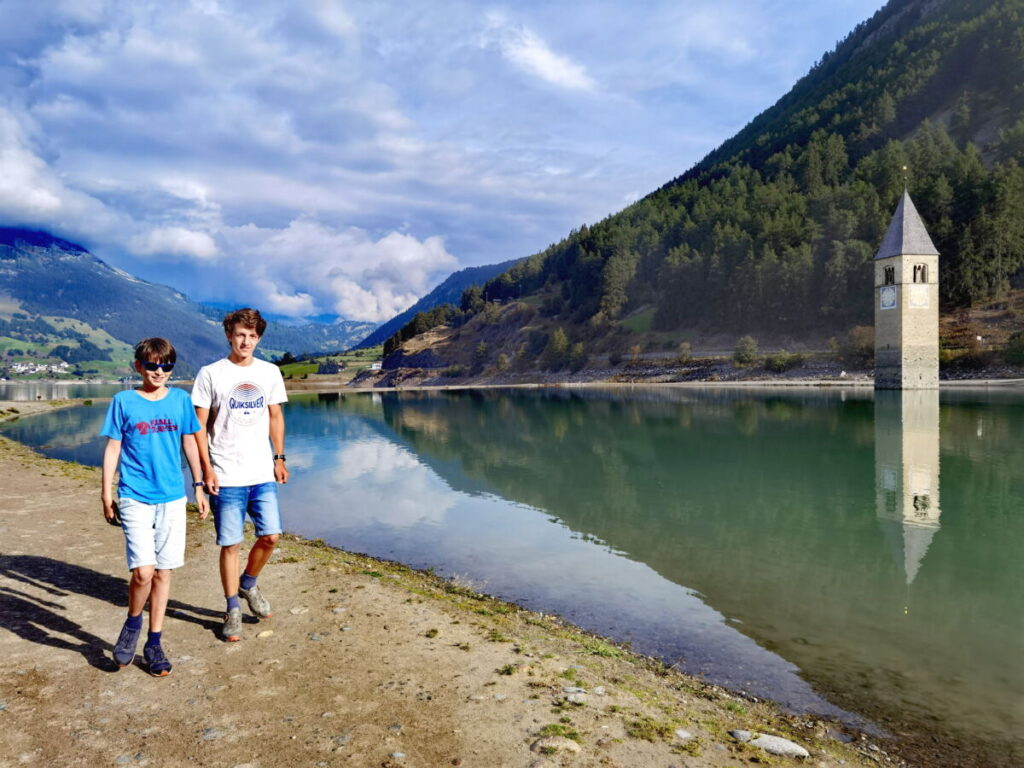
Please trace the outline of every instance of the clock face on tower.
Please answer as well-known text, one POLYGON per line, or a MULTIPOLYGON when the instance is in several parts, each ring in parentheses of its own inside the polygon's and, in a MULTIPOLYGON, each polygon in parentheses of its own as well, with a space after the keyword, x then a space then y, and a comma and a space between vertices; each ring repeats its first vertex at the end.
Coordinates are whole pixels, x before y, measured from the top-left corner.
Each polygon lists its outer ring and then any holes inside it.
POLYGON ((895 285, 886 285, 879 288, 879 307, 883 310, 895 308, 897 303, 897 294, 895 285))

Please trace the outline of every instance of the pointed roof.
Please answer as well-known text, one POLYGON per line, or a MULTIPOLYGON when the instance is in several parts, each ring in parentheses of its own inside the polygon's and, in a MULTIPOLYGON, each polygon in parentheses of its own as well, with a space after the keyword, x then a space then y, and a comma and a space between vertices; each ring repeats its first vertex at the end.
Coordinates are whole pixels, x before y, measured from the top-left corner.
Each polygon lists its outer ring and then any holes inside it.
POLYGON ((935 535, 939 529, 939 524, 920 525, 906 521, 880 520, 879 523, 888 546, 895 561, 903 566, 906 585, 911 585, 914 581, 935 535))
POLYGON ((904 551, 904 567, 907 585, 912 584, 919 570, 925 555, 938 528, 937 526, 920 526, 904 524, 903 529, 904 551))
POLYGON ((905 190, 900 200, 875 259, 882 259, 902 255, 939 255, 907 191, 905 190))

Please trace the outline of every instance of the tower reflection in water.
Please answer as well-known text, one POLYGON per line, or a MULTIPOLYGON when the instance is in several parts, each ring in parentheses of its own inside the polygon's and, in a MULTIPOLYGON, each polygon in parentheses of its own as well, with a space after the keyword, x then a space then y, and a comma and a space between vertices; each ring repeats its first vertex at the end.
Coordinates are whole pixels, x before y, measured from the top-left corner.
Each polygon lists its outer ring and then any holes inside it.
POLYGON ((875 396, 875 441, 876 513, 894 555, 903 564, 907 588, 907 602, 903 612, 909 612, 910 590, 935 535, 940 527, 940 511, 939 488, 940 458, 939 391, 931 390, 876 391, 875 396))

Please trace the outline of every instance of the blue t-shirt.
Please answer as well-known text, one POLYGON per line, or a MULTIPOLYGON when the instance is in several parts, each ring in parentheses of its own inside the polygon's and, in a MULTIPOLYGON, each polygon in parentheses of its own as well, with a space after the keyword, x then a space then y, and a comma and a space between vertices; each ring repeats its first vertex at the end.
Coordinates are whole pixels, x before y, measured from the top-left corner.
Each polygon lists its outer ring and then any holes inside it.
POLYGON ((197 433, 200 429, 189 394, 183 390, 171 387, 163 398, 157 401, 150 401, 133 389, 117 393, 111 402, 100 435, 121 441, 119 495, 149 504, 161 504, 185 497, 181 465, 181 440, 183 435, 197 433))

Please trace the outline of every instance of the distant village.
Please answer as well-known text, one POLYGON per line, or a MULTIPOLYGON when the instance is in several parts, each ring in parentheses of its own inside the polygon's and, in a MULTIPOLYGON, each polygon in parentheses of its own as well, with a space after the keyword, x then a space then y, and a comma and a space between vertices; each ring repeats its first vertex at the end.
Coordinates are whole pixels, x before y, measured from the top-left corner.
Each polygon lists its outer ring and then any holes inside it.
POLYGON ((70 373, 70 365, 66 362, 62 361, 56 364, 39 363, 29 362, 16 362, 7 367, 6 374, 17 376, 36 374, 51 374, 66 375, 70 373))

